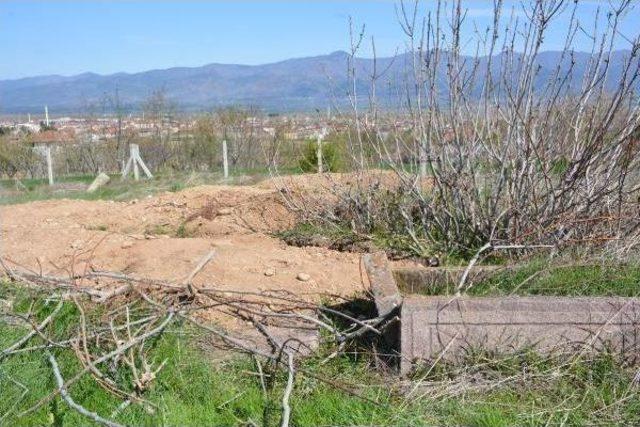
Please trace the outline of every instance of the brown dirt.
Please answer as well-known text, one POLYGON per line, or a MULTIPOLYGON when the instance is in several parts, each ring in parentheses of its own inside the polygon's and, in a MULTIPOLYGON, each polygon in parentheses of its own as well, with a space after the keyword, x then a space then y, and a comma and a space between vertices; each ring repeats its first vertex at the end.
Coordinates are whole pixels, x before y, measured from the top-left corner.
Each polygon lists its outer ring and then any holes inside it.
MULTIPOLYGON (((182 281, 212 247, 217 255, 200 273, 194 282, 224 289, 248 291, 282 289, 301 295, 337 294, 349 296, 363 289, 358 254, 344 253, 316 247, 301 248, 288 246, 268 233, 288 228, 295 222, 295 216, 287 208, 273 182, 264 182, 254 186, 203 186, 128 202, 59 200, 0 207, 2 255, 24 266, 50 274, 68 274, 72 268, 77 272, 88 267, 95 269, 117 271, 176 282, 182 281), (304 283, 296 278, 299 273, 306 273, 312 278, 304 283), (267 277, 266 270, 272 270, 276 273, 267 277)), ((318 188, 317 178, 296 177, 297 187, 318 188)))

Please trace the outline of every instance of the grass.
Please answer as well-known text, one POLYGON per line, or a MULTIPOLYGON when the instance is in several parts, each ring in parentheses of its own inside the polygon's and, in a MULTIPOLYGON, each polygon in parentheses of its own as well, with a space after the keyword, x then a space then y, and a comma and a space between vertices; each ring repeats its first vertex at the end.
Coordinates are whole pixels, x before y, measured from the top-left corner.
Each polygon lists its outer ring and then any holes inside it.
MULTIPOLYGON (((477 282, 473 282, 473 272, 467 284, 471 285, 467 292, 471 296, 508 296, 512 295, 525 296, 607 296, 636 297, 640 295, 640 262, 618 262, 611 260, 604 262, 580 263, 570 260, 551 260, 543 258, 535 258, 515 265, 505 265, 496 272, 483 274, 477 282)), ((435 279, 427 279, 411 275, 397 277, 399 285, 405 292, 426 295, 455 295, 458 284, 459 276, 466 265, 458 267, 460 273, 439 276, 435 279)))
POLYGON ((143 234, 156 235, 169 235, 173 232, 169 226, 161 224, 156 224, 154 225, 148 225, 145 229, 145 233, 143 234))
MULTIPOLYGON (((470 353, 463 367, 441 364, 429 372, 428 381, 450 383, 457 380, 468 383, 469 391, 456 396, 422 397, 421 388, 407 401, 398 380, 391 375, 383 375, 371 368, 367 354, 348 354, 321 365, 324 353, 301 362, 292 397, 292 425, 458 425, 489 426, 559 424, 637 425, 640 421, 640 397, 638 387, 631 383, 635 370, 623 362, 605 353, 566 364, 564 360, 546 359, 530 353, 501 357, 480 352, 470 353), (473 391, 471 387, 479 380, 494 380, 500 385, 490 389, 473 391), (317 376, 341 385, 336 387, 313 377, 317 376)), ((169 361, 144 397, 158 407, 154 414, 149 414, 138 405, 132 405, 116 417, 115 421, 128 425, 245 425, 249 423, 268 426, 279 424, 281 395, 286 379, 283 373, 274 378, 274 387, 265 394, 255 373, 256 367, 250 359, 242 357, 216 358, 208 348, 203 349, 201 340, 185 325, 176 324, 149 347, 149 353, 154 361, 169 361)), ((19 426, 41 425, 74 426, 87 425, 89 421, 71 409, 59 398, 33 412, 23 416, 17 415, 51 392, 56 387, 43 350, 12 356, 0 361, 0 418, 0 424, 19 426)), ((86 377, 68 390, 74 399, 91 410, 108 417, 121 401, 97 386, 92 379, 86 377)), ((47 303, 43 295, 3 283, 0 287, 0 299, 13 302, 13 311, 24 313, 31 309, 40 321, 50 313, 56 302, 47 303)), ((46 333, 56 337, 75 336, 79 314, 74 305, 68 304, 46 333)), ((8 323, 0 316, 0 349, 4 349, 26 332, 26 328, 8 323)), ((54 349, 65 378, 71 378, 81 367, 70 350, 54 349)), ((115 376, 123 387, 127 387, 128 376, 123 372, 115 376)), ((29 345, 43 343, 39 337, 33 337, 29 345)), ((424 378, 425 371, 417 371, 414 378, 424 378)), ((91 316, 102 316, 99 306, 91 316)))
POLYGON ((355 237, 352 231, 342 227, 336 226, 324 226, 308 222, 301 222, 296 224, 295 224, 293 228, 275 233, 275 236, 287 240, 292 240, 309 241, 318 237, 324 237, 332 241, 348 238, 354 239, 355 237))
POLYGON ((186 222, 182 222, 177 228, 175 233, 175 237, 182 238, 188 238, 193 236, 193 231, 189 230, 186 222))
POLYGON ((472 287, 470 293, 477 296, 494 295, 540 295, 563 296, 617 296, 632 297, 640 295, 640 264, 611 262, 595 264, 579 265, 572 263, 563 264, 538 259, 529 262, 519 267, 508 270, 472 287))
POLYGON ((57 178, 53 187, 48 186, 48 182, 44 179, 25 179, 20 181, 24 187, 17 189, 15 181, 8 179, 0 180, 0 205, 7 205, 54 199, 107 200, 123 201, 142 198, 162 192, 176 192, 194 186, 210 184, 222 184, 229 185, 250 183, 268 176, 268 172, 263 169, 239 169, 233 171, 229 179, 225 180, 219 172, 178 173, 157 173, 152 180, 143 179, 137 182, 132 179, 122 180, 119 174, 113 174, 109 183, 92 193, 86 193, 85 188, 93 181, 94 176, 88 175, 70 176, 57 178))
POLYGON ((292 246, 325 246, 337 250, 343 251, 366 252, 374 250, 383 250, 392 257, 403 258, 415 256, 416 252, 410 237, 406 235, 393 235, 383 232, 376 232, 367 237, 355 233, 349 228, 343 226, 302 222, 295 225, 290 229, 273 234, 292 246))
MULTIPOLYGON (((71 176, 64 176, 60 177, 55 180, 56 183, 77 183, 90 184, 95 177, 91 175, 73 175, 71 176)), ((32 191, 39 187, 48 185, 48 180, 45 178, 26 178, 20 180, 20 183, 28 190, 32 191)), ((0 187, 10 188, 16 185, 14 179, 0 179, 0 187)))

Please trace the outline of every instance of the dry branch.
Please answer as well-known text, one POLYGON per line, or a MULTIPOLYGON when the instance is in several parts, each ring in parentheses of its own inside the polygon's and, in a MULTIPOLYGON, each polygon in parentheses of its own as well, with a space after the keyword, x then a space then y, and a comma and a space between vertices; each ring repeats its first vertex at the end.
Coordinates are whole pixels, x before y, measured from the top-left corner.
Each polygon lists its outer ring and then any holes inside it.
POLYGON ((69 394, 67 390, 67 386, 62 376, 55 357, 49 352, 48 358, 52 368, 60 395, 70 407, 86 417, 90 418, 97 423, 110 427, 124 427, 122 425, 102 417, 95 413, 88 410, 74 401, 69 394))

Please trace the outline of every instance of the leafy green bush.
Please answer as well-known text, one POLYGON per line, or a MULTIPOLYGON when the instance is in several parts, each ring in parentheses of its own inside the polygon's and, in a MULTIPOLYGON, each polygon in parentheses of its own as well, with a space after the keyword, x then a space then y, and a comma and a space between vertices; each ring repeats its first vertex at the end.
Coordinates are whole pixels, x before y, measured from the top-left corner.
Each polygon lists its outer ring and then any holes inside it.
MULTIPOLYGON (((341 167, 341 154, 338 145, 334 143, 323 142, 322 147, 322 157, 323 171, 328 172, 337 172, 341 167)), ((318 163, 317 148, 317 143, 314 141, 308 141, 305 147, 301 158, 299 162, 299 167, 305 172, 316 172, 318 163)))

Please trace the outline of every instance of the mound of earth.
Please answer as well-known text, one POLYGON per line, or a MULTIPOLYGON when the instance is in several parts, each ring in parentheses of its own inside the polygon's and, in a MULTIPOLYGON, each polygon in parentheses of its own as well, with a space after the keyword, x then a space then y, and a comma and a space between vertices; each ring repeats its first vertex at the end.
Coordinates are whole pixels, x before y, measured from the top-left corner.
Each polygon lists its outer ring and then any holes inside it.
POLYGON ((257 186, 203 186, 127 202, 101 201, 55 200, 0 207, 3 256, 22 266, 53 275, 68 275, 86 268, 123 272, 158 279, 179 282, 185 278, 203 255, 213 248, 217 255, 195 279, 194 284, 205 284, 231 290, 266 290, 283 289, 301 295, 317 295, 326 293, 349 296, 363 289, 358 254, 343 253, 320 247, 291 247, 269 234, 291 227, 296 222, 296 216, 288 207, 279 190, 263 183, 257 186), (309 280, 299 281, 300 273, 308 274, 309 280))

